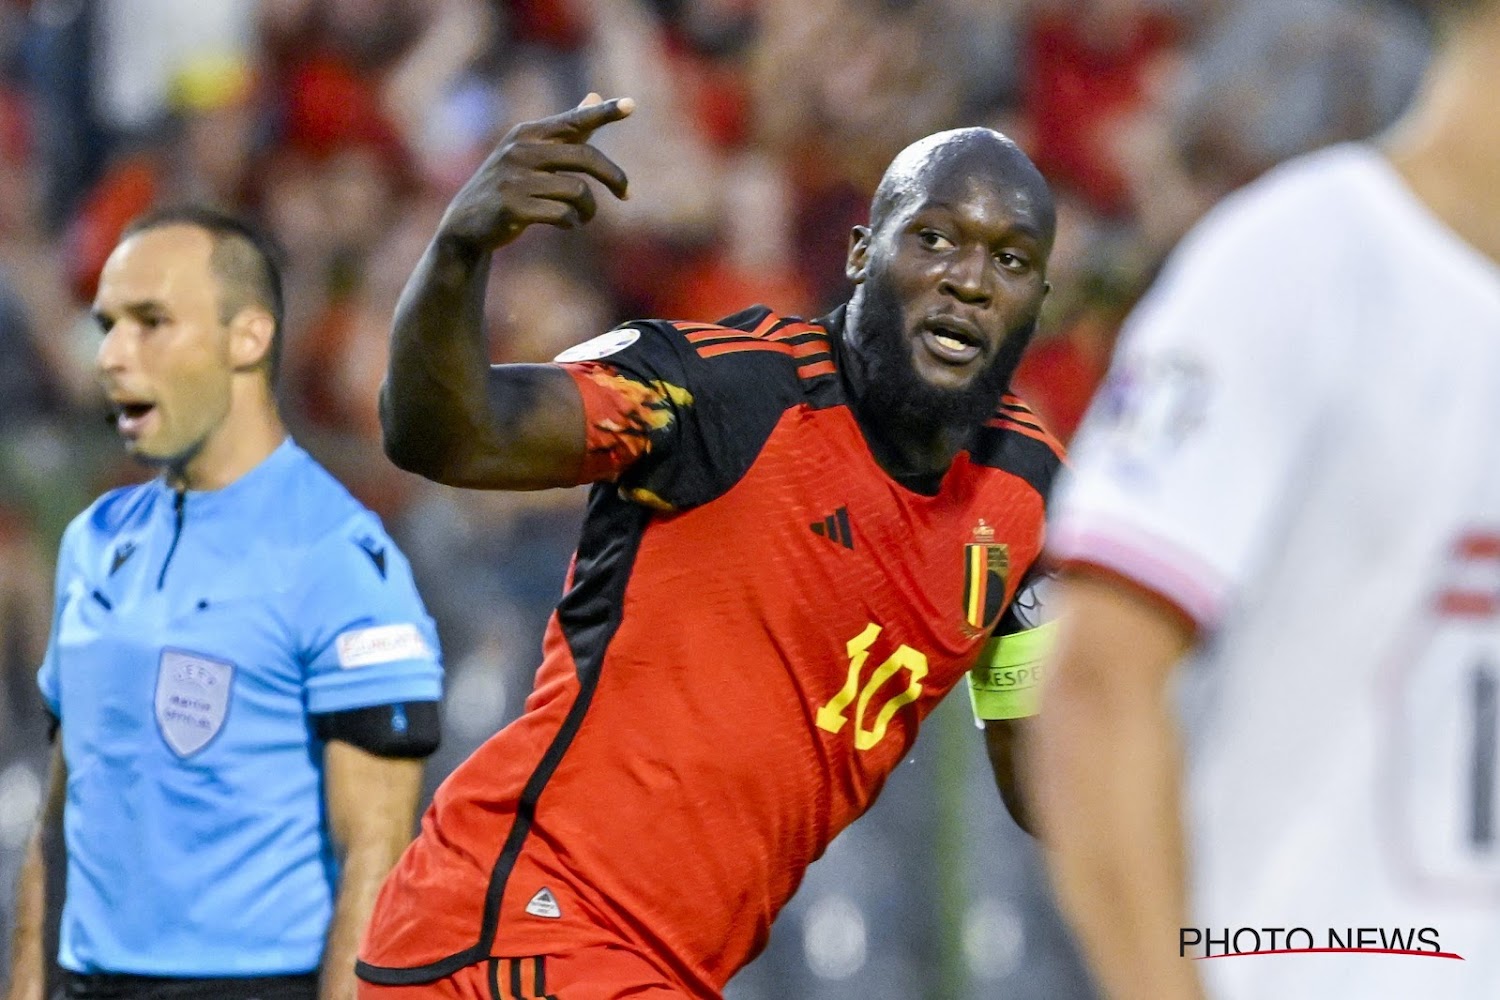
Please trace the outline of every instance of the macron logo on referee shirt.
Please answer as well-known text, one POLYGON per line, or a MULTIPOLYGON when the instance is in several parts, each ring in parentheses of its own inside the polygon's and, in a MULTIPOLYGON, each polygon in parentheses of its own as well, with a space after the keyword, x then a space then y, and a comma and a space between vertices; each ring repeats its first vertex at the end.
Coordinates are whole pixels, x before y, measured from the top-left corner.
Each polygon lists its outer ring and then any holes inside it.
POLYGON ((356 540, 356 544, 361 548, 370 559, 383 580, 387 578, 386 551, 384 546, 369 535, 356 540))
POLYGON ((112 555, 110 569, 108 575, 112 577, 134 553, 136 549, 134 542, 126 542, 119 545, 112 555))

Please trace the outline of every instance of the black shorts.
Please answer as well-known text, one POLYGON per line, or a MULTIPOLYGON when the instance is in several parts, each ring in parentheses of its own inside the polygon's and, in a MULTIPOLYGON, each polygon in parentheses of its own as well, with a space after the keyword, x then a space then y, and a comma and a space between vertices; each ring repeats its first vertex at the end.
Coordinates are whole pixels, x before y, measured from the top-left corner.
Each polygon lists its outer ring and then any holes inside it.
POLYGON ((102 973, 85 974, 63 971, 61 988, 54 995, 53 1000, 318 1000, 318 978, 316 974, 288 976, 243 978, 164 978, 102 973))

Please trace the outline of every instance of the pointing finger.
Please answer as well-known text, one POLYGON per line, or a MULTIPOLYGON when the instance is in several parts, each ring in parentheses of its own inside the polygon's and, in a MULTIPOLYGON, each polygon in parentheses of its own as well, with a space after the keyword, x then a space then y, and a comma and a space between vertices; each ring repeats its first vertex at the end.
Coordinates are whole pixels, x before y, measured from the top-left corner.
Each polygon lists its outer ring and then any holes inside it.
POLYGON ((598 99, 598 94, 591 94, 579 106, 542 121, 544 135, 574 141, 584 141, 598 128, 629 116, 635 108, 635 101, 630 97, 619 98, 603 101, 598 99))

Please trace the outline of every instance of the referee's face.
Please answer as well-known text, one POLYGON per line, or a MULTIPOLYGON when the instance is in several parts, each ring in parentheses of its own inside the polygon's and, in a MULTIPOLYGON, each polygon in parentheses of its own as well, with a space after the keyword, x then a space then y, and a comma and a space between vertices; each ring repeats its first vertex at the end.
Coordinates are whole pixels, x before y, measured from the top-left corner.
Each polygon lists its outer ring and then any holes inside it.
POLYGON ((221 318, 219 282, 211 267, 212 236, 191 225, 165 225, 128 237, 113 252, 103 268, 92 312, 103 334, 96 358, 101 380, 112 407, 115 426, 131 454, 147 462, 183 466, 223 427, 230 406, 233 369, 228 331, 221 318))

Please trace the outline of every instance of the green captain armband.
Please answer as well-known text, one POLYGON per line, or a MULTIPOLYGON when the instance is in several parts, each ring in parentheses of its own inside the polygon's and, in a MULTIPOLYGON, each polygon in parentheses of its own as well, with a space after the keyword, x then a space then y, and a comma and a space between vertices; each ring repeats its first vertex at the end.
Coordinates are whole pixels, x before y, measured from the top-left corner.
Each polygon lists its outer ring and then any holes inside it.
POLYGON ((985 646, 978 660, 969 673, 969 694, 976 722, 982 726, 984 721, 1024 718, 1037 714, 1039 707, 1042 662, 1055 640, 1057 624, 1054 620, 1032 629, 992 639, 985 646))

